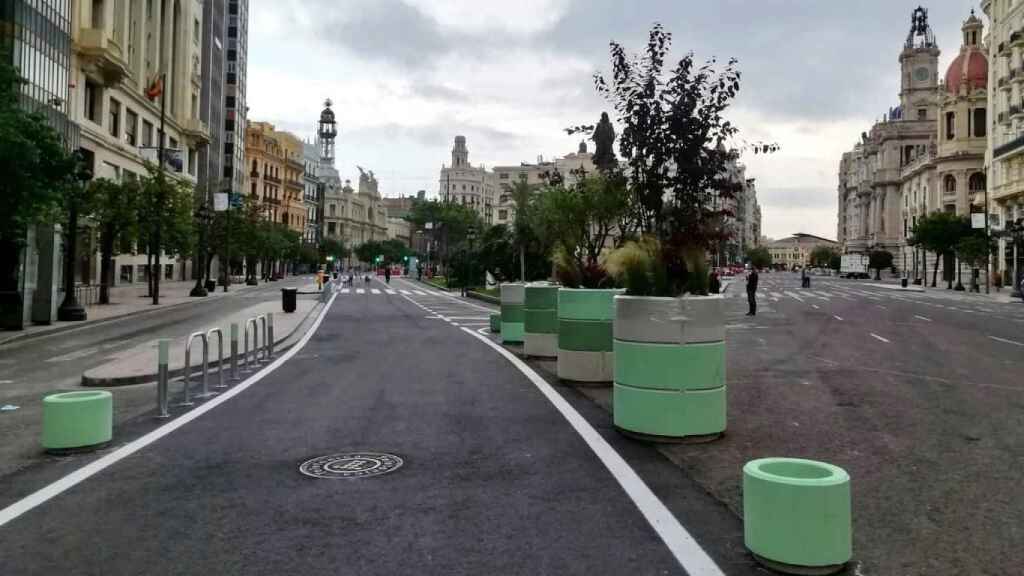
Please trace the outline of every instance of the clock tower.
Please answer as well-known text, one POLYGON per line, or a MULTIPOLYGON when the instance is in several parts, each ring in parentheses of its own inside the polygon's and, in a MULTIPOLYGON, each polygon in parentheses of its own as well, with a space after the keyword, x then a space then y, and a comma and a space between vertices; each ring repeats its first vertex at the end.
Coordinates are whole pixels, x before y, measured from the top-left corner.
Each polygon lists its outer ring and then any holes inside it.
POLYGON ((929 24, 927 9, 919 7, 912 12, 910 31, 899 59, 901 66, 901 87, 900 98, 902 118, 906 120, 935 120, 935 105, 938 83, 938 60, 940 52, 929 24))

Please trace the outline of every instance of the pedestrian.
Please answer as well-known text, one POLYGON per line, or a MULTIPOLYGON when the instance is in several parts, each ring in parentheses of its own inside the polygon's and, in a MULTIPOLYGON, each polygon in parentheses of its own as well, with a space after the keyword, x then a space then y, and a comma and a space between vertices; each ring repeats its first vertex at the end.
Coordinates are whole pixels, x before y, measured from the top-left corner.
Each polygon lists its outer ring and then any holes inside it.
POLYGON ((717 270, 711 272, 709 283, 709 294, 719 294, 721 290, 721 284, 717 270))
POLYGON ((390 284, 391 275, 391 271, 390 266, 386 267, 385 268, 384 273, 386 284, 390 284))
POLYGON ((750 274, 747 277, 747 283, 746 287, 748 299, 749 309, 748 316, 755 316, 757 307, 756 300, 756 294, 759 279, 757 267, 752 266, 750 274))
POLYGON ((324 273, 322 269, 318 270, 316 278, 317 280, 318 291, 322 291, 323 287, 324 277, 324 273))

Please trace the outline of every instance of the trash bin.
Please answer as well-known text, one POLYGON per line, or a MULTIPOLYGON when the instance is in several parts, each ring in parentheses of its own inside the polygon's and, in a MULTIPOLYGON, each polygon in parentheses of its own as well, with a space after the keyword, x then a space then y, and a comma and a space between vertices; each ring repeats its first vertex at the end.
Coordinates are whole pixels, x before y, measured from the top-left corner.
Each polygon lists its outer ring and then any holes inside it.
POLYGON ((908 280, 907 278, 903 278, 901 281, 901 287, 903 288, 907 288, 908 286, 908 280))
POLYGON ((281 288, 282 296, 282 308, 285 313, 294 313, 297 305, 297 288, 281 288))
POLYGON ((212 280, 207 280, 205 283, 205 288, 207 292, 214 292, 216 289, 216 285, 217 287, 216 281, 212 280))

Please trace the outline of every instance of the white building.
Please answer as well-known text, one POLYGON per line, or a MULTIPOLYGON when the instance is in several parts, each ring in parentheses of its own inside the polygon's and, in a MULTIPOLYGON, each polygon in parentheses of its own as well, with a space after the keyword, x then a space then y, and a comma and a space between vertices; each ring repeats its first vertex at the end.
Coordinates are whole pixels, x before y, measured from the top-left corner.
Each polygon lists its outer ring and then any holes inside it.
POLYGON ((451 166, 442 166, 439 181, 439 197, 445 201, 459 203, 470 207, 475 210, 486 224, 494 224, 494 211, 497 187, 496 174, 487 171, 484 166, 472 166, 469 161, 469 153, 464 136, 456 136, 452 151, 451 166))

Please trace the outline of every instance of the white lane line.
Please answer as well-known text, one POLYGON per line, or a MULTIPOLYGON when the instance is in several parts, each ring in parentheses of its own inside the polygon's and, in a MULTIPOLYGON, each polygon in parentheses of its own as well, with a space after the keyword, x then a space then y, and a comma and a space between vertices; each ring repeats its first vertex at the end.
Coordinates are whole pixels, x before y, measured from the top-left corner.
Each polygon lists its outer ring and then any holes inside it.
POLYGON ((933 322, 932 320, 926 317, 919 315, 914 315, 915 318, 928 322, 933 322))
POLYGON ((356 294, 365 294, 365 289, 359 288, 360 289, 356 289, 356 294))
POLYGON ((870 333, 871 336, 876 339, 882 342, 887 343, 892 343, 887 339, 874 333, 870 333))
POLYGON ((413 290, 412 292, 417 295, 423 296, 428 295, 424 292, 419 290, 413 290))
POLYGON ((781 299, 783 296, 781 293, 777 292, 771 292, 770 294, 773 298, 777 299, 781 299))
POLYGON ((887 310, 887 308, 886 307, 882 305, 877 305, 876 303, 876 307, 883 310, 887 310))
POLYGON ((837 315, 833 315, 833 319, 834 318, 839 321, 843 321, 843 318, 837 315))
POLYGON ((315 322, 301 339, 291 348, 277 359, 244 381, 192 410, 183 414, 139 438, 75 471, 10 505, 0 511, 0 527, 57 496, 129 456, 150 445, 236 396, 271 373, 301 351, 318 329, 337 296, 332 295, 315 322))
POLYGON ((801 302, 805 302, 801 297, 792 292, 787 291, 786 294, 787 295, 801 302))
POLYGON ((814 304, 812 304, 812 308, 817 309, 815 310, 820 310, 820 307, 818 305, 814 304))
POLYGON ((1010 344, 1018 346, 1024 347, 1024 343, 997 337, 993 336, 989 336, 990 339, 1004 343, 1010 344))
POLYGON ((403 295, 409 295, 411 292, 409 290, 401 289, 400 292, 403 295))
POLYGON ((468 316, 452 316, 448 318, 453 320, 468 321, 474 320, 483 321, 488 321, 490 317, 468 316))
POLYGON ((352 290, 348 288, 344 288, 339 291, 343 294, 349 294, 351 291, 352 290))
POLYGON ((692 576, 725 576, 721 570, 676 518, 658 498, 631 467, 583 417, 535 371, 510 352, 479 333, 463 328, 466 333, 483 342, 504 357, 530 380, 564 417, 606 467, 656 532, 685 571, 692 576))
POLYGON ((485 335, 489 332, 489 328, 485 328, 487 327, 479 329, 477 331, 478 334, 485 335))
POLYGON ((391 295, 395 295, 396 293, 396 291, 391 289, 387 289, 386 292, 387 294, 391 295))
POLYGON ((374 288, 375 289, 371 289, 371 293, 375 295, 380 295, 381 293, 382 292, 378 289, 374 288))

